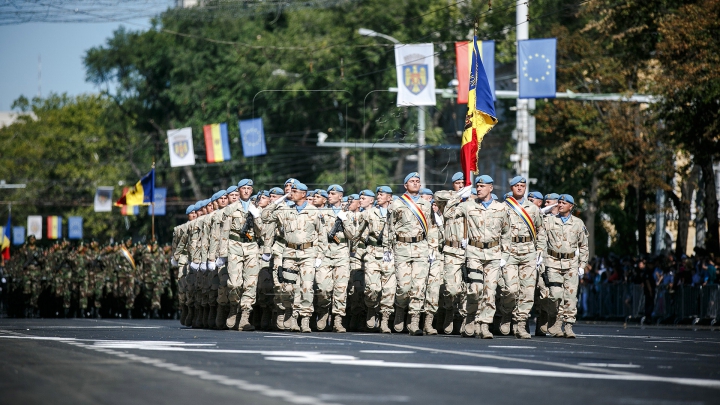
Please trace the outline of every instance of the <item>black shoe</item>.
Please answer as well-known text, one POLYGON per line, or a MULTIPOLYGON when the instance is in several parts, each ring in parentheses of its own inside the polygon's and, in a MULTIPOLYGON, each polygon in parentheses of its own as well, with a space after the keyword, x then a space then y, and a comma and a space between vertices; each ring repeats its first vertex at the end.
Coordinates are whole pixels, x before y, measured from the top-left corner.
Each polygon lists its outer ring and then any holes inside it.
POLYGON ((128 319, 132 319, 132 311, 133 310, 129 309, 128 308, 126 318, 128 319))

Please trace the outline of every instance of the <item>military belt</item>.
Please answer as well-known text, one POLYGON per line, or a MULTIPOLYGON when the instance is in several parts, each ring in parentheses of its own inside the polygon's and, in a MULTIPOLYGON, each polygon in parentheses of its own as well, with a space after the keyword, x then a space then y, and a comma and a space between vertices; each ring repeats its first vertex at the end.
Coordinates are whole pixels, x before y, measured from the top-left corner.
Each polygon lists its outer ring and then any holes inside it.
POLYGON ((416 243, 424 240, 425 238, 422 234, 421 236, 415 237, 397 237, 397 241, 403 242, 406 243, 416 243))
POLYGON ((563 287, 563 283, 557 282, 549 282, 545 284, 547 284, 547 287, 563 287))
POLYGON ((513 243, 521 243, 532 242, 533 240, 534 239, 530 236, 523 236, 521 237, 513 237, 512 240, 513 243))
POLYGON ((287 247, 297 250, 305 250, 310 248, 313 247, 313 243, 311 242, 304 243, 298 244, 287 242, 287 247))
POLYGON ((461 248, 462 246, 461 242, 455 242, 445 241, 444 245, 450 247, 457 248, 461 248))
POLYGON ((348 241, 344 238, 341 238, 337 236, 333 238, 329 238, 329 240, 333 243, 338 244, 342 244, 347 242, 348 241), (340 241, 336 241, 336 237, 338 240, 340 241))
POLYGON ((230 233, 229 238, 231 240, 242 243, 249 243, 253 241, 251 240, 245 236, 232 233, 230 233))
POLYGON ((484 283, 484 278, 482 270, 478 269, 468 268, 466 268, 466 273, 467 273, 465 282, 468 283, 484 283))
POLYGON ((497 240, 489 242, 481 242, 474 240, 469 241, 469 245, 482 249, 486 249, 494 247, 499 246, 500 242, 501 241, 497 240))
POLYGON ((562 260, 563 259, 571 259, 575 257, 575 252, 567 253, 561 253, 553 251, 548 249, 548 255, 554 258, 562 260))

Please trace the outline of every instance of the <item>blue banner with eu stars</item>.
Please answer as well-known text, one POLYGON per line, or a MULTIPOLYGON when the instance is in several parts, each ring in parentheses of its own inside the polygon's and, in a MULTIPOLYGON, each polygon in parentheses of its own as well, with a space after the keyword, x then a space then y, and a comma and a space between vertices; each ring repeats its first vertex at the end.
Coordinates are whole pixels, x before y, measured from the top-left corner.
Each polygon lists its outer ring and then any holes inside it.
POLYGON ((539 39, 518 41, 518 62, 519 98, 554 98, 556 95, 556 48, 557 42, 555 38, 550 38, 546 39, 539 39))

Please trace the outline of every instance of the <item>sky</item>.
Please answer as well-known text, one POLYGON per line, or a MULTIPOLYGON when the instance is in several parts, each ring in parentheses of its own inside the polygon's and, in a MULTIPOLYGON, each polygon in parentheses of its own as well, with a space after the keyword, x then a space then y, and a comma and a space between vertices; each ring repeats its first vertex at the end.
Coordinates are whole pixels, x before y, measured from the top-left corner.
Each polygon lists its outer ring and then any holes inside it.
POLYGON ((145 30, 149 25, 149 18, 125 22, 91 23, 30 23, 0 26, 0 111, 9 111, 14 100, 23 95, 30 98, 38 95, 38 56, 41 56, 42 66, 41 88, 43 98, 51 92, 64 93, 74 96, 84 93, 95 93, 99 91, 94 85, 85 81, 85 69, 82 61, 86 51, 93 47, 104 45, 113 32, 122 25, 131 30, 145 30))

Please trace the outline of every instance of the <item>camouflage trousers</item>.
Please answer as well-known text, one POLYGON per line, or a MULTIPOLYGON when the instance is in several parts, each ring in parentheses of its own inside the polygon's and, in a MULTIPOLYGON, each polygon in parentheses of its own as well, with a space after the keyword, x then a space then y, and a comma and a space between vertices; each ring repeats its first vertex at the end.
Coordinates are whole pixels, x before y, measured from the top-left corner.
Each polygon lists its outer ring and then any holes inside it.
POLYGON ((118 277, 118 295, 125 299, 125 309, 134 309, 135 293, 135 282, 134 277, 130 276, 123 275, 123 276, 118 277))
POLYGON ((34 282, 33 280, 27 279, 24 284, 23 293, 30 296, 29 301, 29 306, 34 308, 38 308, 38 302, 40 294, 42 290, 41 284, 39 280, 34 282))
POLYGON ((194 306, 196 302, 195 301, 195 289, 198 277, 198 275, 200 272, 199 270, 195 270, 188 266, 187 269, 187 274, 185 278, 185 298, 186 296, 185 304, 189 306, 194 306))
POLYGON ((179 264, 178 271, 177 287, 178 301, 181 309, 187 302, 187 296, 186 292, 187 286, 187 277, 189 270, 189 266, 186 264, 179 264))
POLYGON ((550 292, 549 297, 553 304, 549 309, 549 316, 556 316, 565 323, 574 324, 576 320, 577 310, 577 295, 579 283, 577 265, 571 268, 562 270, 553 268, 547 268, 548 277, 550 284, 549 288, 550 292))
POLYGON ((274 299, 274 284, 272 271, 267 262, 261 261, 261 269, 258 276, 257 299, 257 304, 264 310, 272 310, 274 299))
POLYGON ((428 258, 425 256, 419 258, 401 257, 395 256, 395 271, 397 282, 395 301, 396 305, 401 308, 407 308, 410 315, 418 314, 422 312, 425 299, 425 293, 429 267, 428 258))
POLYGON ((349 267, 350 271, 349 276, 349 286, 347 290, 347 299, 351 309, 351 314, 358 315, 366 311, 366 308, 364 300, 365 282, 365 277, 363 264, 358 255, 355 254, 349 258, 349 267))
POLYGON ((507 264, 502 270, 502 276, 499 281, 500 296, 498 300, 498 311, 503 315, 511 315, 514 322, 527 321, 534 302, 535 287, 537 283, 537 272, 536 267, 535 254, 527 255, 519 263, 507 264))
POLYGON ((342 316, 346 315, 348 292, 348 288, 350 277, 349 256, 335 258, 324 258, 320 267, 315 270, 315 279, 318 308, 318 312, 327 312, 332 304, 332 314, 342 316))
POLYGON ((195 290, 195 306, 203 306, 208 304, 207 299, 208 299, 207 294, 209 292, 208 275, 208 271, 199 270, 196 274, 195 290))
POLYGON ((100 275, 96 275, 91 277, 90 276, 89 286, 90 290, 90 294, 94 299, 94 308, 102 308, 101 299, 103 296, 104 278, 100 275))
POLYGON ((88 298, 92 295, 92 291, 89 282, 86 280, 82 280, 77 283, 79 295, 79 306, 82 310, 88 307, 88 298))
POLYGON ((144 292, 145 296, 151 303, 151 308, 152 310, 161 308, 161 296, 164 288, 161 283, 150 280, 144 281, 144 292))
POLYGON ((56 291, 55 293, 58 298, 62 298, 63 302, 63 308, 67 309, 70 308, 73 290, 72 285, 69 281, 64 280, 60 279, 55 279, 56 291))
POLYGON ((500 274, 500 260, 490 260, 468 259, 467 264, 468 278, 476 281, 467 283, 466 288, 466 295, 463 304, 464 311, 468 315, 475 314, 475 321, 484 323, 491 324, 496 311, 496 291, 500 274), (479 275, 478 279, 473 279, 472 273, 479 275))
POLYGON ((216 300, 218 305, 225 305, 229 304, 228 294, 229 290, 228 282, 227 282, 229 278, 228 273, 228 258, 224 258, 225 261, 223 265, 216 268, 218 275, 218 284, 217 295, 216 300))
POLYGON ((423 310, 428 314, 435 314, 439 308, 440 294, 440 288, 443 282, 444 264, 443 255, 437 250, 433 248, 433 253, 435 257, 435 260, 429 264, 429 269, 426 286, 425 299, 423 310))
MULTIPOLYGON (((543 274, 546 270, 542 264, 538 270, 537 284, 535 291, 535 306, 538 312, 539 313, 543 312, 547 314, 555 313, 555 305, 550 298, 550 292, 544 281, 543 274)), ((562 308, 558 306, 557 311, 560 317, 562 313, 562 308)))
MULTIPOLYGON (((256 301, 258 277, 260 270, 260 264, 258 260, 258 247, 256 243, 243 243, 230 240, 229 244, 228 269, 228 277, 226 284, 228 287, 228 299, 231 305, 239 305, 241 310, 251 310, 256 301)), ((222 279, 219 283, 223 283, 222 279)))
POLYGON ((443 279, 445 288, 443 294, 443 307, 446 311, 453 310, 458 303, 458 311, 463 317, 467 314, 462 304, 464 300, 466 289, 465 283, 463 279, 462 268, 465 262, 466 257, 451 253, 444 253, 443 258, 443 279))
POLYGON ((394 261, 385 262, 382 257, 370 257, 366 254, 364 265, 364 282, 365 286, 364 291, 364 301, 367 308, 379 309, 379 313, 388 314, 392 313, 397 285, 395 274, 394 261))
POLYGON ((218 301, 220 280, 219 277, 219 271, 216 266, 215 270, 208 270, 208 278, 209 288, 207 301, 209 306, 217 306, 218 301))
POLYGON ((293 312, 302 317, 311 317, 313 313, 314 283, 315 278, 314 257, 298 258, 291 258, 285 257, 283 260, 283 268, 289 271, 283 271, 283 277, 288 278, 291 274, 298 276, 294 287, 292 291, 293 312))

